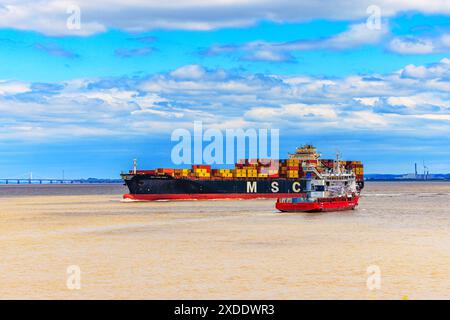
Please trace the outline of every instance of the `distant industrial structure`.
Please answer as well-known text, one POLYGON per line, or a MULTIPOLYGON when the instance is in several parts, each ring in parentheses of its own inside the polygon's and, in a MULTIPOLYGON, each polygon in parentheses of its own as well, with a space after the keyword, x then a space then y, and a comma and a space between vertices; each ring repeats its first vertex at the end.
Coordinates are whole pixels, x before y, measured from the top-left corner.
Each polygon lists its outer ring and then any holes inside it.
POLYGON ((425 162, 423 162, 423 174, 419 174, 418 171, 418 166, 416 162, 414 165, 414 173, 409 173, 396 178, 396 179, 407 180, 428 180, 443 179, 431 174, 430 176, 428 167, 425 164, 425 162))
POLYGON ((403 175, 396 176, 394 179, 397 180, 448 180, 448 175, 446 174, 431 174, 429 173, 429 169, 425 164, 425 162, 423 162, 423 173, 419 173, 417 163, 414 164, 414 173, 410 173, 403 175))
POLYGON ((424 161, 422 165, 423 169, 422 173, 419 173, 420 168, 417 163, 414 163, 414 172, 406 174, 365 174, 365 181, 446 181, 450 180, 450 174, 438 173, 434 174, 430 174, 428 166, 427 167, 424 161))

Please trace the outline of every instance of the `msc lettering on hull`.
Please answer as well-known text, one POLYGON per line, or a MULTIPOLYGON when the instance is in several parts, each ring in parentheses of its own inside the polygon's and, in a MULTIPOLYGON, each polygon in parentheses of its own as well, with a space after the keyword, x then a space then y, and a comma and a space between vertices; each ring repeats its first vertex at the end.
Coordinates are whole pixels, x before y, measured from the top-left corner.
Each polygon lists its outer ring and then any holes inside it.
MULTIPOLYGON (((247 181, 246 184, 246 192, 249 193, 258 193, 258 182, 256 181, 247 181)), ((291 188, 292 192, 296 193, 300 193, 302 191, 300 182, 298 181, 294 181, 291 186, 291 188)), ((277 181, 273 181, 270 185, 270 191, 273 193, 278 193, 280 190, 279 182, 277 181)))
POLYGON ((279 185, 277 181, 273 181, 275 182, 272 182, 271 186, 271 190, 274 194, 275 193, 279 192, 279 185))
POLYGON ((247 193, 257 193, 257 182, 255 181, 247 181, 247 193))
POLYGON ((300 184, 298 181, 294 182, 292 185, 292 189, 293 191, 298 193, 299 192, 301 191, 300 184))

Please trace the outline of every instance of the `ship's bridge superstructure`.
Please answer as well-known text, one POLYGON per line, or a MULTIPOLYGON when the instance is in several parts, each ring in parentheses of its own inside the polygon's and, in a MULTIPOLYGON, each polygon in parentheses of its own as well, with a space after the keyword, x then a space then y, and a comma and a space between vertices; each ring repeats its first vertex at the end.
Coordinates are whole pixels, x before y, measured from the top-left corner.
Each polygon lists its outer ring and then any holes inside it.
POLYGON ((296 153, 289 154, 289 158, 293 159, 297 159, 303 161, 313 160, 317 160, 319 159, 321 155, 317 152, 317 149, 313 146, 308 144, 297 148, 295 152, 296 153))

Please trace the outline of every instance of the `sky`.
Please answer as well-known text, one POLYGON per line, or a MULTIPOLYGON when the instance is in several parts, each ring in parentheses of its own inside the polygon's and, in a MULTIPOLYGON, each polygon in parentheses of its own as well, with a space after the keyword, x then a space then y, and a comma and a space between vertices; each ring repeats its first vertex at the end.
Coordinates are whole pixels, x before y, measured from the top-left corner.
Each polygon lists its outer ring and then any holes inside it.
POLYGON ((206 128, 230 129, 269 128, 280 130, 280 156, 284 157, 302 143, 313 143, 327 159, 338 151, 346 159, 363 160, 367 173, 405 173, 414 171, 414 163, 425 164, 431 173, 450 173, 450 2, 442 0, 392 1, 209 0, 153 1, 58 1, 0 0, 0 178, 26 178, 32 171, 34 177, 51 178, 67 177, 72 178, 116 178, 120 172, 130 169, 135 157, 140 168, 171 167, 172 131, 181 128, 192 129, 194 121, 202 121, 206 128))

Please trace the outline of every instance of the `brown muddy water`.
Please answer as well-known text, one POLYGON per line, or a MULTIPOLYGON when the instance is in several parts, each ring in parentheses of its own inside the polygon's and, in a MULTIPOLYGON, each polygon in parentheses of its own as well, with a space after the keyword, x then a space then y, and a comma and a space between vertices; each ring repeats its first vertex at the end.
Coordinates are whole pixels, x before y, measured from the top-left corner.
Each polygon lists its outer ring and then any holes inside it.
POLYGON ((100 185, 72 186, 0 186, 0 299, 51 299, 217 299, 330 299, 424 299, 433 298, 450 299, 450 183, 412 183, 397 182, 393 183, 367 183, 358 209, 353 211, 317 214, 276 213, 273 200, 148 202, 123 202, 120 195, 126 191, 122 186, 100 185), (373 287, 372 277, 367 286, 368 268, 380 270, 378 286, 373 287), (70 265, 82 271, 75 283, 80 283, 81 289, 71 289, 74 280, 70 265))

